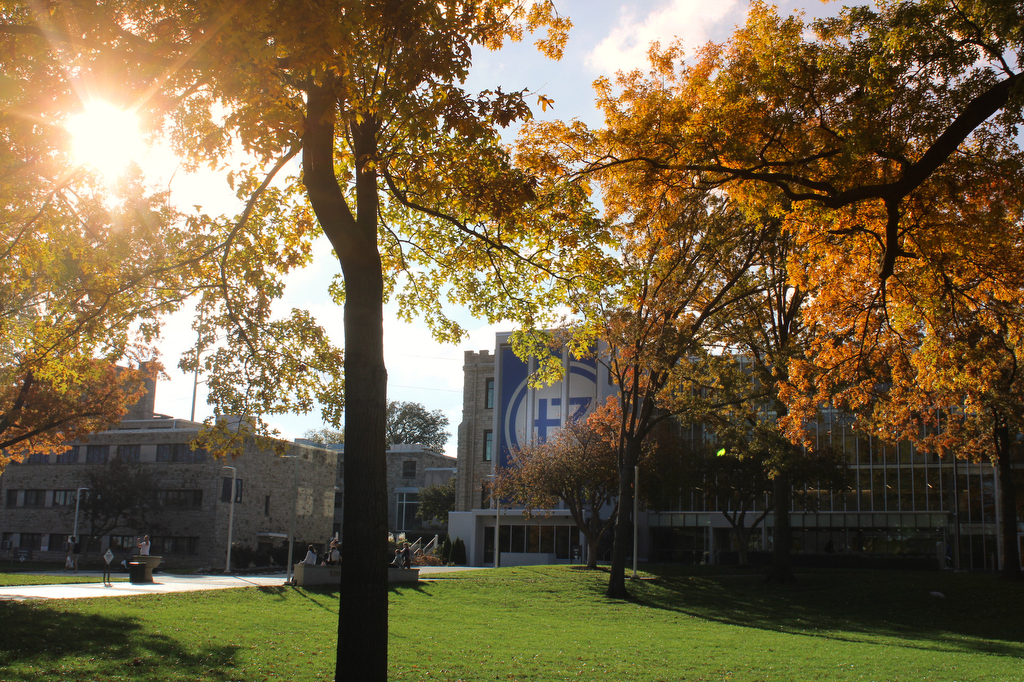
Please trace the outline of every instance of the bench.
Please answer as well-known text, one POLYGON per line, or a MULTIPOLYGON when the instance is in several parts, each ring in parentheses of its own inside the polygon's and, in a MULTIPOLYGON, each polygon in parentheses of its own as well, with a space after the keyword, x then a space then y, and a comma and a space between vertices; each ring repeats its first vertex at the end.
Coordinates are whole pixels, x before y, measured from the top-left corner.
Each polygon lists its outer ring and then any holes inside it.
MULTIPOLYGON (((341 571, 339 566, 322 566, 299 563, 294 566, 294 579, 296 585, 301 586, 327 585, 331 584, 336 585, 340 584, 341 571)), ((406 569, 396 568, 388 568, 388 583, 414 583, 418 582, 419 569, 415 568, 406 569)))

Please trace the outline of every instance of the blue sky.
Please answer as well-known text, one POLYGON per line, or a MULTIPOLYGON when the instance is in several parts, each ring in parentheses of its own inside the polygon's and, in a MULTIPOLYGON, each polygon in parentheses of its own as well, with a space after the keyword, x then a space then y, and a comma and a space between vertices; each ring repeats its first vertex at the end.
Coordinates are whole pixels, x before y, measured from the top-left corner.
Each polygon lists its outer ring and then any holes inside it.
MULTIPOLYGON (((748 4, 741 0, 679 0, 627 3, 604 0, 555 0, 560 12, 569 16, 574 24, 563 58, 557 63, 538 55, 529 38, 495 53, 477 53, 467 86, 474 91, 499 87, 506 91, 526 89, 554 100, 554 107, 535 115, 546 118, 579 119, 592 126, 602 121, 593 104, 592 82, 602 75, 613 76, 616 71, 645 67, 647 47, 654 39, 666 44, 678 36, 689 51, 709 40, 723 41, 745 17, 748 4)), ((385 310, 385 357, 389 375, 389 399, 418 402, 431 410, 440 409, 449 417, 451 435, 445 454, 455 456, 457 428, 462 416, 462 368, 464 350, 493 350, 495 332, 508 330, 512 325, 489 326, 459 310, 451 311, 471 334, 459 345, 436 344, 425 325, 397 322, 393 305, 385 310)), ((319 241, 313 265, 290 279, 283 307, 302 307, 313 311, 338 344, 343 340, 340 310, 330 301, 325 289, 338 268, 326 240, 319 241)), ((189 418, 192 397, 192 377, 176 369, 177 357, 195 341, 187 314, 182 314, 169 319, 161 347, 169 378, 157 384, 156 411, 176 417, 189 418)), ((171 183, 173 199, 179 206, 201 205, 206 212, 238 213, 238 205, 223 178, 204 174, 189 176, 179 172, 171 183)), ((318 412, 274 417, 268 420, 288 439, 300 437, 306 430, 323 426, 318 412)), ((781 2, 782 12, 803 8, 809 16, 837 11, 838 5, 810 1, 806 3, 781 2)), ((197 420, 213 414, 200 385, 196 410, 197 420)))

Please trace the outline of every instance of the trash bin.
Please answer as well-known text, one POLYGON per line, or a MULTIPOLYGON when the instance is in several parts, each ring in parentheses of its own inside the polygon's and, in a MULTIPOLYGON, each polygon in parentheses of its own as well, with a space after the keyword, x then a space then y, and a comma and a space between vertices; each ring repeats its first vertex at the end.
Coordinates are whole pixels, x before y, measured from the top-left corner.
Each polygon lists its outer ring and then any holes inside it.
POLYGON ((130 561, 128 563, 129 579, 130 583, 139 584, 147 582, 145 574, 146 572, 146 565, 144 562, 130 561))

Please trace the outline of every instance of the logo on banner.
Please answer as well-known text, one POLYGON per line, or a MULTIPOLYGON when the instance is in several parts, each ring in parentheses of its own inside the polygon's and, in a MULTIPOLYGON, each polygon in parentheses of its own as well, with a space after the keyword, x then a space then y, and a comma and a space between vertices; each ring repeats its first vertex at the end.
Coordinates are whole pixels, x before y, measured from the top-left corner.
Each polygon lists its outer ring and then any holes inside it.
POLYGON ((528 377, 521 380, 512 393, 503 416, 504 442, 512 448, 519 447, 534 437, 542 443, 562 425, 563 411, 568 420, 581 419, 592 410, 597 392, 596 362, 583 360, 571 360, 568 376, 570 389, 567 406, 563 406, 563 392, 561 383, 534 389, 532 417, 528 402, 531 393, 528 384, 528 377))

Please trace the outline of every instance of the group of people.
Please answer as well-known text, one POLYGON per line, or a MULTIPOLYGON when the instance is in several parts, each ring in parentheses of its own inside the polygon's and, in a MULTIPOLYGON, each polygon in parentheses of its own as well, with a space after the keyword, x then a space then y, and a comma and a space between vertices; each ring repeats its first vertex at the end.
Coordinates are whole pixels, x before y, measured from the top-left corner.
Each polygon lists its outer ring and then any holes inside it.
MULTIPOLYGON (((301 563, 311 565, 331 566, 340 564, 340 546, 337 539, 332 539, 324 553, 321 560, 313 544, 309 545, 305 557, 301 563)), ((413 552, 410 542, 406 542, 395 550, 395 554, 388 566, 394 568, 412 568, 413 552)))
POLYGON ((412 563, 413 551, 409 542, 405 542, 402 546, 396 549, 394 557, 388 567, 395 568, 411 568, 412 563))
MULTIPOLYGON (((337 539, 331 539, 320 560, 319 565, 324 566, 332 566, 340 564, 340 545, 337 539)), ((301 563, 311 565, 317 565, 318 563, 318 555, 313 545, 309 545, 306 556, 301 563)))

